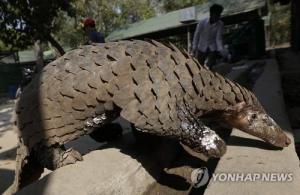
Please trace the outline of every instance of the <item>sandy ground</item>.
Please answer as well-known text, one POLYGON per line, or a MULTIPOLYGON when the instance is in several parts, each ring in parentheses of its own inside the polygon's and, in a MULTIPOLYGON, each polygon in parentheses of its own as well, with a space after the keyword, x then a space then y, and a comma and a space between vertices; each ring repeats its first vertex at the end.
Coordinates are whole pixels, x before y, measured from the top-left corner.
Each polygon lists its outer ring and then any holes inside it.
POLYGON ((0 194, 12 183, 14 176, 15 162, 15 158, 17 142, 17 135, 13 128, 14 128, 13 121, 13 117, 14 102, 10 100, 4 99, 0 99, 0 194))

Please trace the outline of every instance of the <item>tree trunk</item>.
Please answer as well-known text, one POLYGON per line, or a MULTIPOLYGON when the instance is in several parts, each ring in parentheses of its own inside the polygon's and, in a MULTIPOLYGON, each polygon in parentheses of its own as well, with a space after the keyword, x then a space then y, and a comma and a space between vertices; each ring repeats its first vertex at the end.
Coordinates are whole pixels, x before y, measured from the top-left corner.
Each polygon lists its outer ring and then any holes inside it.
POLYGON ((299 38, 300 30, 300 4, 299 0, 293 0, 292 3, 291 7, 292 11, 291 22, 292 27, 292 31, 291 44, 293 49, 297 51, 299 51, 300 49, 300 36, 299 38))
POLYGON ((46 39, 50 42, 53 47, 55 47, 61 56, 65 54, 65 52, 61 45, 49 34, 47 36, 46 34, 46 39))
POLYGON ((43 55, 43 50, 41 46, 41 40, 37 39, 34 44, 34 48, 36 57, 36 68, 37 72, 41 72, 44 66, 43 55))

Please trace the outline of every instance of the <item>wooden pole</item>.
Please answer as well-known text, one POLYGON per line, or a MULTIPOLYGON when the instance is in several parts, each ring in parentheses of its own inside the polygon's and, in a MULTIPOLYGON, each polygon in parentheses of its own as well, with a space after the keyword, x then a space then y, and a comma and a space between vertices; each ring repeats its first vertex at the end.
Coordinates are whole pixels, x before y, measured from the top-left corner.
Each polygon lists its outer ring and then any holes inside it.
POLYGON ((187 50, 190 54, 191 51, 191 35, 190 28, 191 27, 187 26, 187 48, 188 46, 187 50))

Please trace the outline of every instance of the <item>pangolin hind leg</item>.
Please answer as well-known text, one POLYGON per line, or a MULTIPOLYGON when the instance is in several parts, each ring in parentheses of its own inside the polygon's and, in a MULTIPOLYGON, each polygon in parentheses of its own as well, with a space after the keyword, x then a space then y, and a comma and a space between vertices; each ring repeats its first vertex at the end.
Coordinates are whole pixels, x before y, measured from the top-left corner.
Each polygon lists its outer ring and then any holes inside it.
MULTIPOLYGON (((37 159, 41 165, 51 170, 54 170, 63 166, 76 163, 76 161, 80 161, 83 160, 81 154, 77 151, 71 148, 66 150, 63 145, 54 145, 49 147, 45 146, 41 146, 41 147, 37 149, 37 159)), ((115 119, 119 114, 119 108, 114 105, 110 102, 108 102, 103 104, 99 104, 95 109, 95 116, 90 118, 84 122, 84 130, 87 134, 91 134, 97 128, 109 123, 115 119)), ((95 138, 96 134, 93 136, 95 138)))
POLYGON ((63 146, 53 146, 49 147, 43 146, 38 150, 37 155, 37 159, 42 166, 50 170, 54 170, 63 166, 76 163, 76 161, 82 161, 83 159, 80 153, 74 149, 70 148, 66 150, 63 146))

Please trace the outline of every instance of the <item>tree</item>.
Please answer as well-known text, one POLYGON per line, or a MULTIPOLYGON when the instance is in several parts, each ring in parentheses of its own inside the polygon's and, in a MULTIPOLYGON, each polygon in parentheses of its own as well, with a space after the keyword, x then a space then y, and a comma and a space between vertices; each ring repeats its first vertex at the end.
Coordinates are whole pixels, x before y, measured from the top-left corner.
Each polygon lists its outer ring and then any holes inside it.
POLYGON ((53 31, 53 21, 60 11, 65 11, 71 14, 72 10, 70 6, 69 1, 65 0, 53 0, 49 1, 45 0, 1 0, 0 3, 0 37, 4 44, 11 49, 22 49, 27 47, 32 44, 37 40, 48 41, 58 50, 61 55, 64 51, 58 42, 54 39, 52 35, 53 31))
POLYGON ((290 21, 291 19, 291 5, 281 5, 279 3, 275 4, 271 4, 269 5, 270 13, 270 25, 269 30, 270 30, 269 34, 270 38, 270 45, 272 46, 280 44, 289 42, 291 37, 290 21))
POLYGON ((163 10, 166 10, 164 11, 168 12, 184 8, 196 5, 202 4, 207 1, 205 0, 175 0, 177 1, 171 0, 154 0, 157 1, 161 4, 162 4, 163 10))
POLYGON ((96 22, 96 26, 99 31, 103 32, 106 36, 113 31, 119 28, 126 26, 127 24, 135 22, 149 18, 155 15, 155 11, 150 5, 148 0, 141 0, 137 1, 133 0, 76 0, 72 2, 72 6, 75 10, 75 14, 71 17, 64 13, 60 12, 54 21, 57 27, 57 30, 55 34, 58 40, 64 44, 69 46, 74 47, 85 42, 84 37, 84 33, 81 28, 80 24, 84 18, 89 17, 93 18, 96 22))
POLYGON ((94 18, 97 22, 99 30, 103 31, 106 35, 114 30, 134 21, 135 22, 146 19, 151 17, 155 15, 153 8, 149 4, 149 0, 142 0, 138 1, 132 0, 88 0, 90 1, 84 0, 76 0, 77 4, 76 9, 77 13, 81 15, 81 17, 86 17, 88 16, 94 18), (85 6, 80 5, 80 2, 85 4, 85 6), (130 19, 135 18, 133 21, 130 19))

